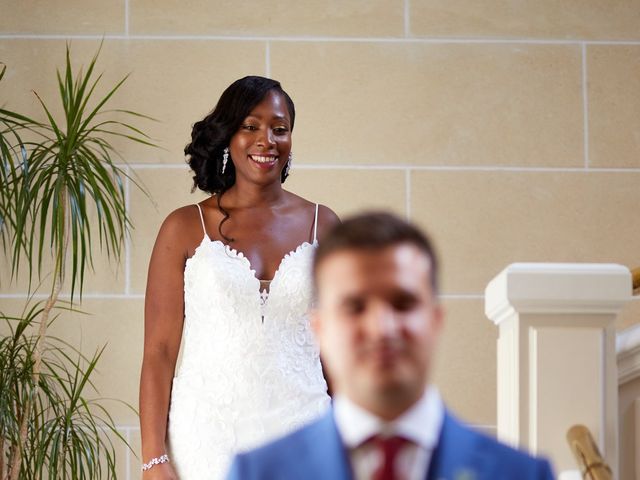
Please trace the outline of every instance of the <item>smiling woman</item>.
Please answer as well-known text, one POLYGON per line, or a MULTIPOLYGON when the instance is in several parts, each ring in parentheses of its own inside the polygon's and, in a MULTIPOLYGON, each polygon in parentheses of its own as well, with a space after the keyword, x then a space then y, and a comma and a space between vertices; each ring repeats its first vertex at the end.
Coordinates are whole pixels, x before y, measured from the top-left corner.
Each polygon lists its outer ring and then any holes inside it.
POLYGON ((181 207, 170 214, 161 227, 150 261, 145 304, 145 343, 140 388, 140 412, 144 479, 213 479, 223 477, 233 453, 264 443, 318 417, 330 403, 316 345, 310 332, 308 311, 312 300, 310 266, 318 238, 339 220, 330 209, 312 203, 282 188, 292 164, 291 150, 295 111, 293 102, 277 81, 253 76, 239 79, 227 88, 213 111, 193 127, 191 143, 184 149, 194 174, 194 186, 212 195, 200 204, 181 207), (183 346, 182 363, 173 379, 180 342, 183 346))
POLYGON ((283 183, 288 173, 287 169, 282 167, 291 163, 291 127, 293 112, 288 111, 284 94, 271 89, 267 94, 263 101, 254 108, 241 125, 238 131, 231 139, 229 146, 229 151, 236 173, 236 182, 242 178, 264 184, 272 183, 279 178, 283 183))

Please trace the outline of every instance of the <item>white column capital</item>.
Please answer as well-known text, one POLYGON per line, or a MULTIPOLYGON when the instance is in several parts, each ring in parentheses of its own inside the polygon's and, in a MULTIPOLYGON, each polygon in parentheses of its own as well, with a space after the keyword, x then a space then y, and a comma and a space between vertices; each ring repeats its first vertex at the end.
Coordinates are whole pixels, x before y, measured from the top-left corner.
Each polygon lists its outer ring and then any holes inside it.
POLYGON ((515 263, 508 266, 489 283, 485 290, 485 313, 497 326, 505 319, 517 314, 525 313, 610 314, 617 314, 632 295, 631 274, 627 267, 616 264, 548 263, 515 263))
POLYGON ((632 297, 631 273, 625 266, 612 264, 514 263, 508 266, 489 283, 485 291, 485 313, 498 327, 498 437, 513 444, 550 456, 558 471, 575 468, 575 462, 564 439, 568 428, 576 424, 586 425, 592 432, 607 462, 617 473, 618 439, 618 378, 616 365, 615 324, 618 313, 632 297))

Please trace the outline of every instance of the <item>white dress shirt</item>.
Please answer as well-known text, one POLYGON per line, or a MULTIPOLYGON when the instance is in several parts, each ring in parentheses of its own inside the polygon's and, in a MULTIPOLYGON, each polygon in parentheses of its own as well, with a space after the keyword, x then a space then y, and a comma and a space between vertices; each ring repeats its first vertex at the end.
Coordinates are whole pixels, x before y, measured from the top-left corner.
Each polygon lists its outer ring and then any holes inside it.
POLYGON ((444 406, 438 390, 433 386, 428 386, 423 395, 411 408, 394 421, 386 422, 355 404, 345 396, 337 395, 334 400, 334 415, 338 431, 347 450, 355 480, 369 480, 382 464, 383 458, 373 443, 366 441, 375 435, 388 436, 398 435, 411 441, 403 445, 394 464, 397 475, 404 480, 423 480, 426 476, 433 451, 437 444, 444 417, 444 406))

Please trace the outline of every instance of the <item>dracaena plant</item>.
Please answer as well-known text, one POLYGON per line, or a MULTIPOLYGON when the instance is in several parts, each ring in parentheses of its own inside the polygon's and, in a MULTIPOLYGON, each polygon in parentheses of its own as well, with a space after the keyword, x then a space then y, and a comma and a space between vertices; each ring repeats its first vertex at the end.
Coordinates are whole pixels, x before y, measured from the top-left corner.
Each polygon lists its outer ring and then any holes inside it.
MULTIPOLYGON (((48 325, 65 309, 74 310, 74 301, 81 298, 86 269, 93 266, 92 244, 97 243, 110 259, 118 261, 131 223, 126 209, 124 181, 128 178, 135 186, 140 187, 121 165, 124 160, 112 144, 114 139, 153 146, 149 137, 131 123, 149 118, 129 110, 106 110, 110 102, 126 80, 126 76, 102 95, 97 94, 102 76, 95 71, 100 48, 85 69, 74 72, 67 44, 64 69, 57 72, 57 84, 62 114, 57 119, 50 105, 35 92, 42 114, 40 120, 0 107, 0 242, 14 281, 20 275, 27 274, 30 293, 34 284, 46 284, 46 300, 37 303, 27 300, 23 314, 18 316, 0 315, 9 334, 2 337, 0 348, 0 479, 55 478, 114 478, 116 474, 113 438, 124 441, 102 403, 88 398, 92 388, 91 377, 102 352, 101 348, 91 357, 84 357, 77 348, 47 334, 48 325), (60 292, 65 285, 69 286, 71 302, 60 301, 60 292), (52 270, 43 272, 43 265, 52 264, 52 270)), ((0 89, 6 67, 0 64, 0 89)))

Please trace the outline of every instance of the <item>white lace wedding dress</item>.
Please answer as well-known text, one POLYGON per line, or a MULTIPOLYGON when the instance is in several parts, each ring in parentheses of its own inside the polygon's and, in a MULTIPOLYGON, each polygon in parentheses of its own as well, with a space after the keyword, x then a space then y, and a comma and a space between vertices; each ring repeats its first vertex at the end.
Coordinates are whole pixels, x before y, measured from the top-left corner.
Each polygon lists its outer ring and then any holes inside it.
POLYGON ((254 447, 288 432, 318 417, 330 404, 319 360, 319 352, 310 330, 308 314, 312 294, 310 273, 312 257, 316 245, 317 205, 313 243, 305 242, 284 257, 270 284, 269 294, 260 291, 260 284, 247 258, 219 241, 210 239, 205 230, 203 239, 192 257, 187 260, 184 275, 184 294, 185 308, 182 361, 172 387, 168 429, 171 460, 181 480, 223 479, 234 452, 254 447))

